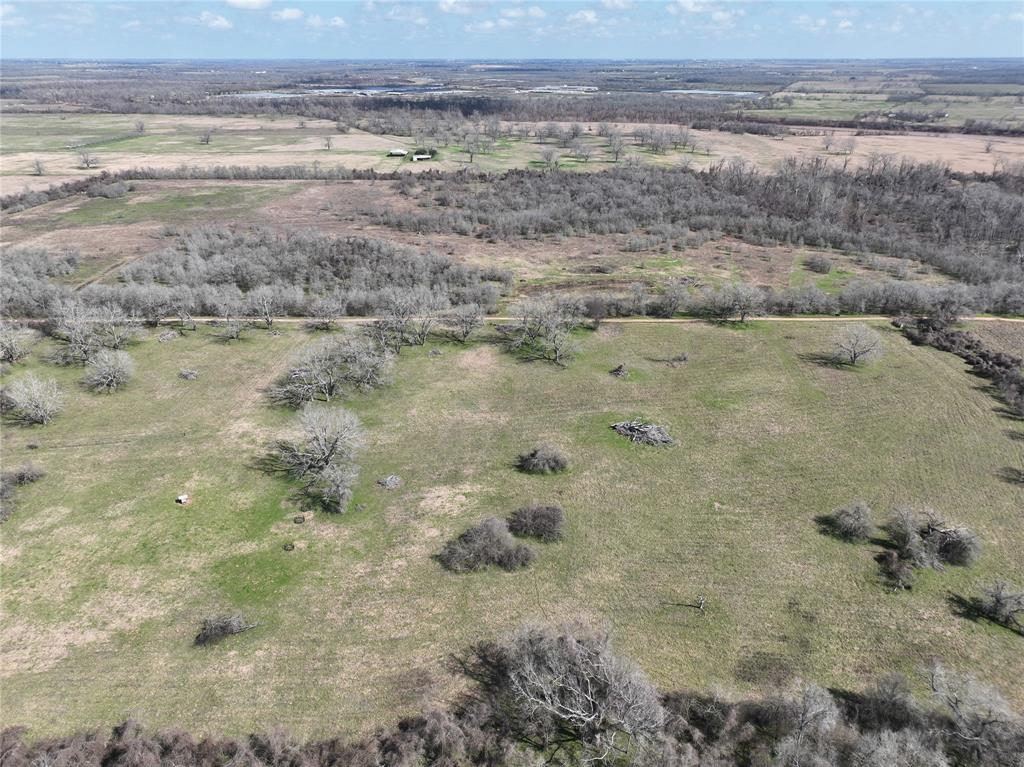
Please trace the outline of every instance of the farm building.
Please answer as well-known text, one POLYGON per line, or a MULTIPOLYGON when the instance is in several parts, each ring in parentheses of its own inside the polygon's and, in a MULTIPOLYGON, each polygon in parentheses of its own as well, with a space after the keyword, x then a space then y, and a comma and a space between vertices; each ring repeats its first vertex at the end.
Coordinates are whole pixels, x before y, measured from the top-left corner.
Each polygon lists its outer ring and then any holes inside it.
POLYGON ((388 152, 388 157, 403 157, 408 155, 408 151, 403 149, 393 149, 388 152))

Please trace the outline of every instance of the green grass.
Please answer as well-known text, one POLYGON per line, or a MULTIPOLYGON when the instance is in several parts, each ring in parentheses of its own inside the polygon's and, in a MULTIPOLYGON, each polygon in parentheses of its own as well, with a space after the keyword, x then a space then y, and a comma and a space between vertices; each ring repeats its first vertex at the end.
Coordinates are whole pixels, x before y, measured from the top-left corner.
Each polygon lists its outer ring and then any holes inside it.
POLYGON ((1008 439, 1007 429, 1019 431, 955 356, 913 346, 882 326, 888 353, 879 363, 852 371, 817 363, 836 324, 751 322, 747 327, 611 325, 581 337, 582 354, 566 369, 517 361, 486 345, 403 351, 395 385, 349 402, 369 431, 355 507, 340 519, 316 516, 297 526, 287 483, 259 472, 253 463, 266 440, 287 432, 291 414, 268 407, 259 392, 310 337, 290 329, 275 337, 259 331, 227 347, 204 331, 162 345, 151 339, 133 348, 139 374, 127 391, 94 396, 75 387, 82 371, 27 364, 61 380, 69 392, 67 411, 48 428, 4 427, 4 465, 32 458, 48 470, 48 477, 22 491, 16 515, 3 526, 3 718, 43 734, 109 723, 131 714, 154 726, 176 723, 197 731, 245 731, 279 721, 301 735, 370 728, 453 692, 444 664, 449 653, 529 619, 582 615, 611 621, 620 646, 665 689, 717 686, 740 695, 771 674, 763 658, 824 684, 855 688, 874 674, 898 669, 913 674, 934 654, 993 683, 1022 703, 1020 637, 958 618, 946 603, 949 592, 969 594, 993 577, 1024 573, 1023 491, 996 477, 1000 467, 1024 465, 1024 442, 1008 439), (893 594, 879 583, 872 544, 850 545, 820 535, 813 518, 855 498, 864 498, 882 515, 895 503, 929 504, 978 531, 986 548, 976 567, 923 574, 914 592, 893 594), (525 572, 450 575, 432 559, 445 540, 488 515, 503 515, 530 501, 561 503, 569 516, 566 541, 537 547, 537 562, 525 572), (261 626, 210 649, 190 646, 201 617, 226 609, 241 609, 261 626), (574 464, 566 475, 530 476, 513 471, 514 456, 544 439, 564 447, 574 464), (665 450, 637 447, 615 436, 608 424, 637 414, 665 424, 680 444, 665 450), (375 479, 394 472, 405 482, 396 492, 374 487, 375 479), (412 671, 432 680, 421 695, 408 687, 412 671), (705 615, 679 606, 700 595, 709 599, 705 615), (683 351, 691 360, 677 369, 660 362, 683 351), (181 367, 200 369, 198 382, 177 379, 181 367), (632 374, 617 380, 606 372, 621 362, 632 374), (195 496, 188 508, 172 503, 182 490, 195 496))
POLYGON ((231 184, 214 190, 207 189, 185 190, 178 189, 160 190, 153 194, 154 199, 140 199, 140 194, 131 192, 119 198, 109 199, 100 197, 85 199, 81 204, 54 217, 62 225, 95 225, 120 223, 127 224, 154 221, 167 223, 188 220, 194 215, 214 210, 220 215, 232 211, 244 212, 255 206, 261 205, 272 199, 293 193, 298 187, 293 184, 266 186, 231 184))

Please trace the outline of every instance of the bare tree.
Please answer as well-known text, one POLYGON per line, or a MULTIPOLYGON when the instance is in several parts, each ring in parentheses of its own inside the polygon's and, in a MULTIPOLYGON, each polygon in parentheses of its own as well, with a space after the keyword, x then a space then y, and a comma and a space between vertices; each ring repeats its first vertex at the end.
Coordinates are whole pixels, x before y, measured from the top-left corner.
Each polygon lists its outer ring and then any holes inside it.
POLYGON ((945 734, 957 764, 988 765, 1010 765, 1024 746, 1024 722, 996 690, 968 676, 957 674, 936 663, 930 669, 929 680, 934 696, 944 707, 953 725, 945 734))
POLYGON ((584 141, 578 140, 573 143, 572 151, 575 158, 587 164, 593 155, 593 148, 584 141))
POLYGON ((103 349, 94 355, 86 364, 86 373, 82 383, 93 392, 113 392, 125 386, 134 374, 134 363, 131 357, 127 352, 116 350, 103 349))
POLYGON ((832 336, 832 341, 834 356, 837 360, 853 365, 880 356, 883 352, 883 345, 881 336, 866 325, 860 323, 846 326, 832 336))
POLYGON ((145 132, 145 122, 141 120, 137 120, 134 125, 136 132, 141 134, 145 132))
MULTIPOLYGON (((522 739, 538 745, 534 738, 546 738, 552 760, 563 752, 573 764, 599 764, 626 757, 638 747, 652 740, 664 725, 665 715, 656 690, 644 673, 629 660, 613 652, 608 629, 580 625, 554 626, 528 625, 516 630, 497 650, 504 663, 492 675, 484 693, 499 710, 508 711, 522 739)), ((487 650, 481 647, 482 663, 488 664, 487 650)))
POLYGON ((576 346, 572 339, 572 332, 582 324, 584 309, 579 300, 554 297, 526 300, 512 308, 512 312, 517 318, 514 324, 498 327, 507 350, 547 360, 563 365, 575 352, 576 346))
POLYGON ((5 322, 0 322, 0 362, 7 363, 16 363, 27 357, 36 338, 36 332, 30 329, 13 326, 5 322))
POLYGON ((199 143, 203 145, 208 145, 211 143, 213 130, 212 128, 206 128, 200 135, 199 139, 199 143))
POLYGON ((764 292, 755 287, 741 283, 734 283, 722 286, 715 290, 705 290, 702 296, 703 311, 709 315, 721 320, 738 319, 741 323, 746 321, 748 317, 761 314, 765 311, 766 301, 764 292))
POLYGON ((330 151, 333 145, 333 136, 324 136, 323 141, 324 149, 330 151))
POLYGON ((38 158, 33 161, 32 169, 33 167, 33 174, 37 176, 41 176, 45 175, 45 167, 42 161, 38 158))
POLYGON ((272 400, 297 407, 315 399, 329 401, 333 398, 344 396, 353 390, 365 391, 384 385, 390 381, 393 368, 393 354, 365 336, 349 335, 339 339, 326 339, 310 347, 303 352, 298 363, 270 393, 272 400))
POLYGON ((615 162, 618 162, 622 154, 625 150, 625 141, 620 133, 614 132, 608 135, 608 150, 612 155, 615 162))
POLYGON ((78 157, 81 168, 90 169, 94 167, 98 164, 98 160, 97 156, 88 151, 83 149, 78 152, 78 157))
POLYGON ((329 408, 325 406, 309 406, 299 415, 298 424, 302 437, 297 441, 281 440, 271 446, 271 456, 294 479, 303 483, 303 491, 309 498, 317 500, 325 510, 334 513, 342 513, 351 497, 352 487, 357 476, 354 460, 364 441, 364 433, 358 418, 352 413, 341 408, 329 408))
POLYGON ((5 393, 11 405, 11 410, 15 418, 25 423, 44 425, 50 423, 63 408, 64 396, 55 379, 41 379, 30 373, 9 384, 5 393))
POLYGON ((557 150, 552 147, 545 147, 541 153, 541 158, 545 166, 549 170, 554 170, 558 168, 560 156, 557 150))
POLYGON ((345 314, 347 307, 347 301, 343 295, 333 294, 315 300, 311 305, 308 312, 310 318, 306 326, 316 330, 329 330, 333 328, 338 319, 345 314))
POLYGON ((247 315, 262 319, 268 330, 272 328, 275 316, 281 312, 283 308, 278 291, 269 286, 263 285, 249 292, 245 298, 247 315))
POLYGON ((461 305, 449 311, 441 317, 441 323, 458 342, 465 343, 473 333, 483 327, 485 323, 483 308, 477 304, 461 305))
POLYGON ((1003 580, 998 580, 983 590, 979 606, 980 612, 991 620, 1014 630, 1020 633, 1024 633, 1024 591, 1015 589, 1011 584, 1003 580))

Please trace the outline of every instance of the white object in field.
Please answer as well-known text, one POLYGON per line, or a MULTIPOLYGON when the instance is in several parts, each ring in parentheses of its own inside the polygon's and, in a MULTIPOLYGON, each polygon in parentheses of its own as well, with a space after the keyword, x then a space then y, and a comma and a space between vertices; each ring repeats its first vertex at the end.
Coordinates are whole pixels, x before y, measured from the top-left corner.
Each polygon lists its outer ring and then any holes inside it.
POLYGON ((188 494, 182 494, 176 497, 175 502, 179 504, 185 505, 189 503, 190 497, 188 494))
POLYGON ((414 154, 412 157, 412 161, 431 160, 432 156, 428 154, 414 154))
POLYGON ((388 156, 397 157, 403 157, 407 155, 409 151, 402 149, 393 149, 388 152, 388 156))

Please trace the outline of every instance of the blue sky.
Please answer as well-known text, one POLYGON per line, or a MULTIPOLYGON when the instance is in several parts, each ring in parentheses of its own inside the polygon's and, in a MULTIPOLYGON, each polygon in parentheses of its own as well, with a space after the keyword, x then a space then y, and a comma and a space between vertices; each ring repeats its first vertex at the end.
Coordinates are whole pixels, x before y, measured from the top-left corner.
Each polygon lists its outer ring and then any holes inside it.
POLYGON ((123 0, 116 2, 0 2, 0 54, 5 58, 494 58, 739 58, 1024 57, 1024 1, 840 2, 733 2, 729 0, 604 0, 544 2, 540 0, 443 0, 395 2, 384 0, 299 2, 295 0, 209 0, 202 2, 123 0))

